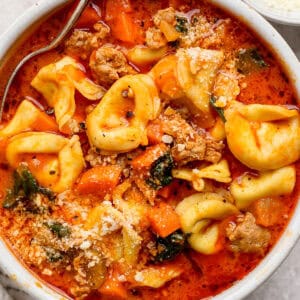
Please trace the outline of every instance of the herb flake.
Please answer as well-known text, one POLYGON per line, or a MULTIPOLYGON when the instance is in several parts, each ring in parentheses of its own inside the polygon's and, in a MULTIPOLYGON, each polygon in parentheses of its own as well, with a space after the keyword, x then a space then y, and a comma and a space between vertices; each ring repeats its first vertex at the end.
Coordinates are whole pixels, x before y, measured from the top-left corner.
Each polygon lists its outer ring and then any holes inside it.
POLYGON ((44 225, 48 227, 52 233, 56 235, 57 237, 61 239, 61 238, 68 237, 71 233, 71 231, 69 227, 62 224, 63 223, 57 222, 51 222, 47 223, 44 223, 44 225))
POLYGON ((213 109, 217 112, 221 119, 225 124, 226 120, 224 113, 224 109, 220 107, 218 107, 215 105, 216 101, 217 100, 215 96, 212 95, 210 98, 209 102, 213 109))
POLYGON ((176 23, 175 27, 176 31, 180 32, 181 33, 187 33, 188 31, 188 26, 187 28, 188 22, 188 20, 186 18, 182 17, 176 16, 176 23))

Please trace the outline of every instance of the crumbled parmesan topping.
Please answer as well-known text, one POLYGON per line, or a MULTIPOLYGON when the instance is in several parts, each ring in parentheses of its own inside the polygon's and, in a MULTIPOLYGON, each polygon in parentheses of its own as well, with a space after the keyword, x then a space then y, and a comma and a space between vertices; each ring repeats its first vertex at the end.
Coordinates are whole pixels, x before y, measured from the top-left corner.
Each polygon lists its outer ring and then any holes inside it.
POLYGON ((138 282, 143 282, 144 278, 142 272, 136 272, 135 277, 134 275, 134 279, 138 282))

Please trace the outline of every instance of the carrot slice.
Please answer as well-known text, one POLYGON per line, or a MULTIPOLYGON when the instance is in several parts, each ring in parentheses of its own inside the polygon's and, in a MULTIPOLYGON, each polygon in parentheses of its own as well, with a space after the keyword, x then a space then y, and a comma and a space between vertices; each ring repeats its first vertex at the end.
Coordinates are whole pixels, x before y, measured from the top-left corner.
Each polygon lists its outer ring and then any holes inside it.
POLYGON ((114 0, 108 0, 106 4, 106 20, 109 24, 111 28, 113 36, 117 39, 121 41, 133 44, 142 43, 144 39, 143 37, 143 33, 141 29, 135 21, 134 17, 131 13, 133 9, 129 0, 116 1, 114 0))
POLYGON ((41 131, 53 131, 57 132, 58 130, 58 126, 56 122, 53 118, 49 116, 45 113, 41 111, 38 116, 38 117, 32 125, 32 130, 41 131))
POLYGON ((178 58, 174 55, 169 55, 161 60, 155 65, 151 71, 153 77, 158 88, 162 93, 167 95, 172 98, 179 98, 184 96, 181 88, 178 82, 176 73, 177 63, 178 58))
POLYGON ((168 185, 158 190, 157 195, 158 195, 166 199, 167 199, 171 196, 172 192, 172 191, 174 188, 175 187, 171 184, 169 185, 168 185))
POLYGON ((125 288, 122 283, 118 280, 119 275, 114 269, 109 275, 101 287, 100 286, 99 292, 107 299, 114 300, 118 300, 127 299, 127 292, 125 288))
POLYGON ((161 143, 156 145, 148 147, 145 151, 145 152, 137 156, 131 163, 133 169, 143 169, 150 168, 150 167, 154 161, 155 161, 161 156, 168 150, 168 147, 163 143, 161 143))
POLYGON ((83 174, 77 186, 77 191, 81 194, 95 194, 100 197, 104 197, 104 196, 112 191, 114 187, 118 184, 120 176, 122 170, 120 166, 111 165, 109 166, 97 166, 90 169, 83 174))
MULTIPOLYGON (((101 20, 101 17, 94 6, 89 6, 91 5, 87 6, 81 15, 76 24, 76 28, 90 28, 95 24, 101 20)), ((73 6, 69 13, 67 18, 68 20, 76 7, 77 3, 76 6, 75 4, 73 9, 73 6)))
POLYGON ((147 131, 147 136, 149 144, 154 145, 160 143, 162 139, 163 133, 162 125, 159 122, 155 121, 149 123, 146 129, 147 131))
POLYGON ((280 219, 284 213, 284 206, 280 199, 274 198, 265 198, 255 201, 249 208, 250 212, 252 212, 256 219, 256 223, 263 226, 268 227, 276 224, 280 219))
POLYGON ((106 19, 108 20, 112 19, 117 16, 120 12, 130 13, 134 11, 133 10, 130 0, 121 0, 117 1, 113 0, 107 0, 106 5, 106 19))
POLYGON ((164 238, 180 228, 181 228, 179 217, 176 213, 172 206, 166 203, 162 202, 161 202, 150 210, 148 217, 153 232, 164 238))

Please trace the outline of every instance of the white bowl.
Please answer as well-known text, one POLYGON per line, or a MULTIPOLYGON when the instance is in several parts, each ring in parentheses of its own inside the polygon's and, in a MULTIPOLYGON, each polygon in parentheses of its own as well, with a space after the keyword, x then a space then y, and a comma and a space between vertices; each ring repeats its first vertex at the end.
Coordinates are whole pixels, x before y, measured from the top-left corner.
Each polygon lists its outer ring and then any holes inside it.
POLYGON ((265 2, 261 1, 253 0, 244 0, 244 2, 245 2, 271 21, 282 24, 290 25, 295 26, 300 26, 300 9, 287 11, 280 8, 272 7, 268 6, 265 2))
MULTIPOLYGON (((258 34, 270 47, 276 56, 280 58, 286 69, 287 74, 295 86, 298 99, 300 99, 300 64, 295 55, 284 40, 274 28, 261 16, 252 8, 240 1, 222 0, 211 0, 212 3, 224 9, 244 22, 258 34)), ((255 269, 244 278, 222 293, 214 297, 215 300, 235 300, 243 298, 253 291, 269 277, 282 262, 295 244, 300 234, 300 201, 296 208, 293 216, 283 235, 272 250, 255 269)), ((15 282, 20 288, 37 300, 62 300, 67 298, 59 294, 50 288, 28 271, 14 256, 7 247, 4 242, 0 240, 0 266, 15 282)), ((12 25, 10 29, 0 36, 0 59, 3 60, 5 55, 18 38, 20 37, 26 28, 61 5, 70 2, 67 0, 39 0, 37 4, 27 11, 12 25)))

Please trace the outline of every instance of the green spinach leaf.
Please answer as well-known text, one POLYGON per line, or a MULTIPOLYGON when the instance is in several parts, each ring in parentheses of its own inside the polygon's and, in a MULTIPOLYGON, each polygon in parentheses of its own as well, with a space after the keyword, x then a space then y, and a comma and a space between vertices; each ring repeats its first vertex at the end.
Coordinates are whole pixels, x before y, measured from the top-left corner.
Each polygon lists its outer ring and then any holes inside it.
POLYGON ((268 67, 268 65, 261 56, 256 48, 250 48, 248 49, 243 49, 239 51, 237 55, 237 59, 238 59, 236 63, 237 70, 242 74, 246 75, 255 71, 257 71, 262 69, 268 67))
POLYGON ((172 175, 172 170, 174 166, 174 162, 172 157, 170 153, 168 152, 167 152, 156 160, 153 163, 150 170, 150 176, 146 181, 147 184, 156 190, 170 184, 173 178, 172 175))

